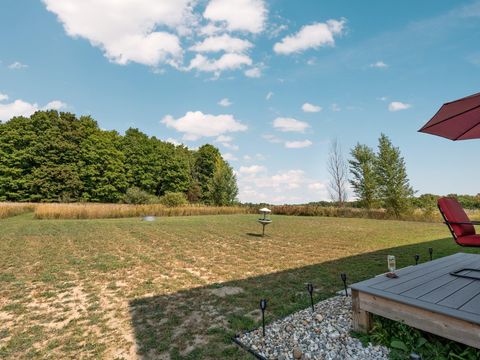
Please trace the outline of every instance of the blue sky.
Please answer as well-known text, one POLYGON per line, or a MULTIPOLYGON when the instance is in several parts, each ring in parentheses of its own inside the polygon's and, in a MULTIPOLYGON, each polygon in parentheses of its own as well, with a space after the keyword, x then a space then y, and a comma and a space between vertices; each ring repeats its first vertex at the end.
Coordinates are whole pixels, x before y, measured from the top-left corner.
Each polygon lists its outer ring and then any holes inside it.
POLYGON ((2 0, 0 11, 0 121, 6 121, 13 115, 28 115, 37 109, 50 108, 92 115, 103 128, 123 132, 130 127, 137 127, 148 134, 194 148, 208 142, 217 145, 238 174, 241 200, 292 203, 328 199, 326 162, 331 141, 338 138, 346 154, 358 142, 375 147, 381 131, 387 134, 403 153, 412 185, 420 193, 480 193, 480 169, 475 163, 480 141, 455 142, 416 132, 430 118, 442 103, 480 91, 480 1, 370 1, 204 0, 120 0, 115 3, 105 0, 56 0, 34 1, 2 0))

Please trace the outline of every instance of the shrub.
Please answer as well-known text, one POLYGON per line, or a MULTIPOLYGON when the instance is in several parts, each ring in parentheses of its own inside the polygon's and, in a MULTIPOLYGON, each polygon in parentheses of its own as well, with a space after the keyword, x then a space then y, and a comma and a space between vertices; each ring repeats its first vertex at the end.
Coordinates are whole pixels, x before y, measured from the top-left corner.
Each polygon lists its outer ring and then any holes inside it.
POLYGON ((188 204, 187 198, 186 198, 185 194, 178 192, 168 192, 160 198, 160 203, 165 206, 170 207, 176 207, 183 206, 188 204))
POLYGON ((145 191, 144 191, 137 187, 132 187, 127 190, 125 195, 123 197, 123 202, 127 204, 147 204, 158 203, 159 201, 158 197, 155 196, 145 191))

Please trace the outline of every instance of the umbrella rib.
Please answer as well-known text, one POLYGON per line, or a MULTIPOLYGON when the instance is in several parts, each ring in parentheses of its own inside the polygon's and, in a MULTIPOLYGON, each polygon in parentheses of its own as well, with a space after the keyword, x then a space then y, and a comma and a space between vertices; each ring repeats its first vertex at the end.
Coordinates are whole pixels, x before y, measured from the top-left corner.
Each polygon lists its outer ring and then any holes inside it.
POLYGON ((480 105, 478 105, 474 107, 459 113, 451 116, 436 123, 431 125, 422 127, 419 131, 422 131, 432 127, 438 125, 455 117, 459 116, 476 109, 479 108, 480 108, 480 105))
POLYGON ((458 136, 454 139, 455 141, 458 140, 467 133, 469 132, 479 125, 479 123, 477 123, 471 127, 458 136))

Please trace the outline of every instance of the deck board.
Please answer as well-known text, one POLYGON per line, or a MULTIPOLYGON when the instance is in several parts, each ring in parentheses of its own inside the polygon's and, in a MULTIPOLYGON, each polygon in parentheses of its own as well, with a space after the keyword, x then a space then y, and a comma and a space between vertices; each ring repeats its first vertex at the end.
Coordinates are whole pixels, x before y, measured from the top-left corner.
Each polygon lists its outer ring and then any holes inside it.
MULTIPOLYGON (((398 304, 398 308, 391 308, 392 316, 396 320, 403 319, 408 323, 421 327, 425 324, 442 336, 461 341, 462 337, 458 338, 452 331, 447 319, 451 319, 451 325, 456 324, 457 333, 462 326, 468 327, 475 333, 464 341, 469 344, 480 348, 479 336, 480 332, 480 279, 469 279, 456 276, 449 274, 463 268, 480 269, 480 255, 463 253, 457 254, 403 269, 397 270, 398 279, 392 279, 383 275, 352 285, 352 293, 358 294, 361 306, 367 307, 364 311, 376 313, 375 302, 388 302, 392 304, 398 304), (437 321, 426 316, 422 323, 416 322, 414 313, 420 313, 426 311, 438 317, 437 321), (442 325, 438 327, 438 318, 442 320, 442 325), (370 300, 361 300, 366 298, 368 296, 370 300), (407 310, 411 308, 411 314, 407 310)), ((382 316, 388 315, 389 311, 385 310, 382 316)), ((466 270, 463 274, 469 274, 466 270)), ((361 307, 357 311, 363 311, 361 307)))

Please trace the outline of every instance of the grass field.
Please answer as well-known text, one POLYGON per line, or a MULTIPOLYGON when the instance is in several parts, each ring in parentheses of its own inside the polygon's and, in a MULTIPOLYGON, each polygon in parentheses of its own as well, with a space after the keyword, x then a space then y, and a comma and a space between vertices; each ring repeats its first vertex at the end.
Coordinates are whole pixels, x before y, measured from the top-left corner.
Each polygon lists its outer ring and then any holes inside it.
POLYGON ((309 305, 304 283, 313 282, 316 287, 316 300, 327 297, 342 287, 338 273, 347 272, 350 283, 386 271, 386 254, 397 255, 399 267, 411 264, 415 253, 421 254, 421 261, 427 261, 427 248, 432 246, 437 257, 464 250, 454 244, 444 224, 360 219, 274 216, 265 238, 257 236, 261 226, 255 223, 257 215, 232 215, 159 218, 155 223, 143 222, 138 219, 72 220, 36 220, 31 213, 0 220, 0 358, 13 359, 31 358, 184 359, 248 359, 248 355, 231 343, 230 338, 234 333, 252 328, 259 324, 258 300, 268 298, 267 321, 282 316, 309 305))

